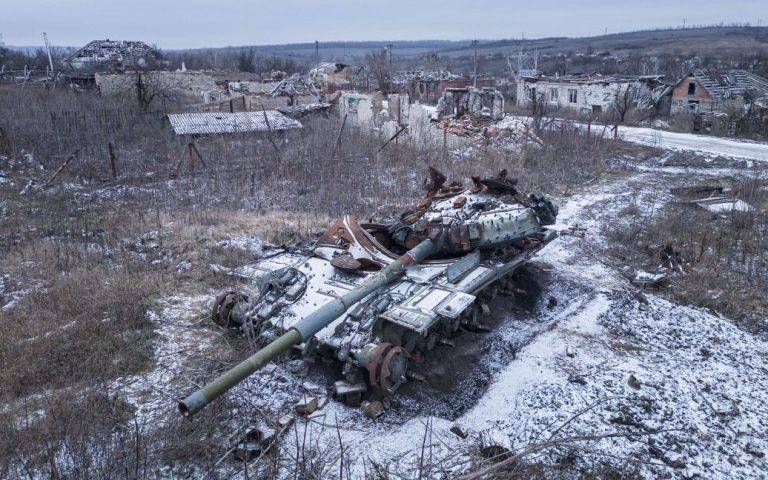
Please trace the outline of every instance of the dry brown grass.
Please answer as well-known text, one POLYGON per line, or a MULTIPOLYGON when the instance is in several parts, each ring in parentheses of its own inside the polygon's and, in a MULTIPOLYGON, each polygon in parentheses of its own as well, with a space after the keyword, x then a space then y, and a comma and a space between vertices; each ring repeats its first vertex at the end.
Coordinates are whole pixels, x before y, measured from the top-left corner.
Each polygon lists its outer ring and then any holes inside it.
MULTIPOLYGON (((765 320, 768 316, 768 264, 764 253, 768 250, 768 216, 763 212, 735 212, 724 215, 717 215, 691 205, 669 204, 664 208, 649 215, 640 214, 631 207, 624 217, 630 220, 628 225, 615 225, 607 229, 607 235, 613 241, 609 252, 620 261, 639 268, 655 268, 661 261, 661 252, 668 245, 673 247, 690 266, 686 274, 673 276, 668 292, 683 302, 708 308, 725 314, 747 329, 757 332, 767 332, 768 326, 765 320)), ((765 191, 755 181, 735 185, 739 197, 754 205, 761 205, 765 200, 765 191)))
POLYGON ((151 344, 152 326, 145 313, 162 283, 162 274, 140 265, 127 265, 112 267, 91 255, 50 242, 37 251, 34 264, 28 264, 28 269, 34 269, 35 287, 4 315, 4 320, 0 325, 0 361, 4 366, 0 373, 0 381, 3 385, 2 400, 6 402, 43 390, 71 387, 109 379, 147 368, 153 361, 151 344))
POLYGON ((161 225, 167 225, 176 241, 197 242, 203 239, 215 241, 222 241, 237 237, 253 237, 274 245, 284 245, 311 240, 316 233, 324 231, 331 222, 331 217, 324 215, 313 215, 305 212, 285 211, 272 211, 258 214, 222 209, 212 209, 204 211, 189 212, 180 217, 166 213, 161 215, 161 225))

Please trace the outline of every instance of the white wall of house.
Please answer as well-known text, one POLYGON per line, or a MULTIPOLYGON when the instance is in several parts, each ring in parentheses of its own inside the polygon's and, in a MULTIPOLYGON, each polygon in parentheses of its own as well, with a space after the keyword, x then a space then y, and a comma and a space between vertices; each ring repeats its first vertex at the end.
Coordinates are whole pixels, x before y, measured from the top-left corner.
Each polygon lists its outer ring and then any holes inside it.
POLYGON ((603 82, 566 82, 546 81, 528 82, 523 79, 517 81, 517 106, 522 107, 530 106, 532 97, 531 89, 535 89, 537 97, 543 96, 544 101, 549 108, 567 108, 586 113, 597 110, 606 111, 614 106, 617 96, 623 95, 634 82, 615 82, 611 83, 603 82))

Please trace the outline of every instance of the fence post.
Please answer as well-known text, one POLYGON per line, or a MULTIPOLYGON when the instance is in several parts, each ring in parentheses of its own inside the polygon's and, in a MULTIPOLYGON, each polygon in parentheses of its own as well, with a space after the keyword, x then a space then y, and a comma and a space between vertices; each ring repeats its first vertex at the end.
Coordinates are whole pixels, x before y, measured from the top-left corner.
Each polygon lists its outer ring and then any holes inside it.
POLYGON ((193 143, 189 141, 188 146, 188 169, 189 173, 193 173, 195 169, 195 163, 193 147, 193 143))
POLYGON ((114 179, 118 178, 117 177, 116 158, 114 152, 113 145, 110 141, 110 143, 108 143, 108 149, 110 165, 112 177, 114 179))

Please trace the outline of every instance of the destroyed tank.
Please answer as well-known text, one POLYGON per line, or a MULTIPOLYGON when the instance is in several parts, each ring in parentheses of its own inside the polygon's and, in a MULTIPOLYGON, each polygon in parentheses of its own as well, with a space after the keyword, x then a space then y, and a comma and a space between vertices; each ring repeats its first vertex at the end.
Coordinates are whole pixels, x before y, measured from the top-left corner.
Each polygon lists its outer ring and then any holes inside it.
POLYGON ((426 354, 442 343, 448 344, 461 328, 478 331, 484 309, 478 297, 499 289, 530 257, 556 237, 556 231, 544 227, 555 222, 558 208, 542 195, 522 196, 505 170, 493 178, 473 178, 469 188, 459 183, 446 184, 446 177, 431 167, 429 180, 425 181, 427 195, 415 208, 396 219, 380 223, 360 223, 352 214, 337 220, 312 246, 278 249, 252 264, 253 279, 242 291, 228 290, 215 299, 212 317, 221 327, 242 332, 254 344, 265 345, 256 353, 179 403, 180 413, 189 417, 282 353, 295 348, 305 359, 323 357, 340 364, 343 377, 334 383, 336 398, 353 405, 365 397, 392 395, 404 382, 424 378, 410 359, 426 354))

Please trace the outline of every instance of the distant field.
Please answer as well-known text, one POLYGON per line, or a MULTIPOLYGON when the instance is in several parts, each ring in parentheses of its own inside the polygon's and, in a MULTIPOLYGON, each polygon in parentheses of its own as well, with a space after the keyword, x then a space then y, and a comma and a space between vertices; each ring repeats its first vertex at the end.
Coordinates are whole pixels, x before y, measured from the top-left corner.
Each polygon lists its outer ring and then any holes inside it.
MULTIPOLYGON (((565 53, 569 51, 576 53, 584 53, 590 48, 596 52, 608 50, 613 54, 624 55, 632 53, 651 55, 669 53, 685 54, 735 51, 747 48, 768 51, 768 27, 709 27, 701 28, 659 30, 630 32, 591 37, 570 38, 562 37, 522 40, 485 41, 480 43, 479 52, 489 54, 497 53, 510 54, 520 48, 537 50, 543 54, 565 53)), ((469 54, 470 46, 457 48, 445 49, 439 53, 452 56, 460 56, 469 54)))
MULTIPOLYGON (((680 29, 655 30, 619 33, 592 37, 554 37, 525 40, 518 39, 480 40, 479 54, 511 54, 521 47, 525 49, 535 49, 544 54, 565 53, 571 51, 575 53, 585 53, 591 48, 594 52, 609 51, 613 54, 623 55, 634 53, 648 55, 667 54, 677 54, 681 55, 715 53, 721 54, 746 49, 768 51, 768 27, 708 27, 680 29)), ((448 57, 464 57, 472 54, 471 41, 429 41, 392 42, 382 41, 358 42, 320 42, 320 54, 325 59, 347 57, 360 57, 391 43, 395 55, 401 57, 414 57, 430 52, 436 52, 448 57)), ((312 57, 316 54, 314 42, 302 44, 272 45, 256 46, 257 50, 278 55, 291 55, 301 57, 312 57)))

